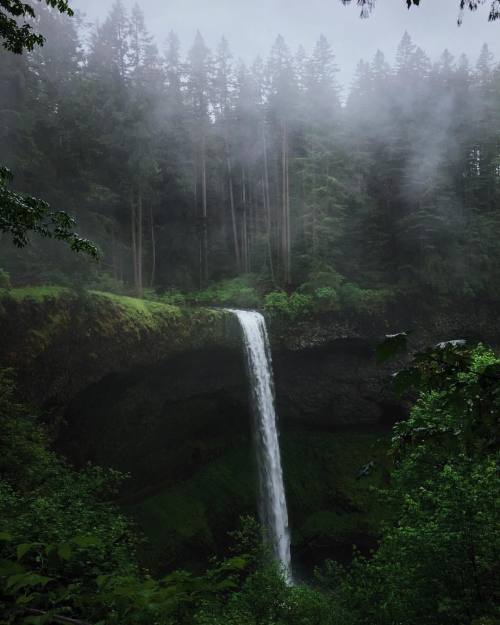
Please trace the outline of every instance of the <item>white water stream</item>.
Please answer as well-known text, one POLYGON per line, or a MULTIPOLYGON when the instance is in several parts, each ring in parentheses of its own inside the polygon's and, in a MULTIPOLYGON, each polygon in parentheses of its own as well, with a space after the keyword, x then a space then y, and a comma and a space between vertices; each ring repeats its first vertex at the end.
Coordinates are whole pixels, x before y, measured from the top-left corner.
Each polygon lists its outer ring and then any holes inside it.
POLYGON ((237 317, 242 330, 254 418, 260 491, 260 511, 261 521, 269 534, 270 542, 276 558, 280 562, 289 581, 291 581, 291 562, 287 507, 286 502, 274 402, 274 393, 271 354, 265 319, 260 313, 253 311, 231 310, 237 317))

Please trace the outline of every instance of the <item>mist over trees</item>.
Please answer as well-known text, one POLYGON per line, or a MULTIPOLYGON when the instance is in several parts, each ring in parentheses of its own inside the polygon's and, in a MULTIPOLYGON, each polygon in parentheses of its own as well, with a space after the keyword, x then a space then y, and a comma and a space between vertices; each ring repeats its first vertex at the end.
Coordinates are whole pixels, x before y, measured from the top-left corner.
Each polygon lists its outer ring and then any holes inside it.
MULTIPOLYGON (((455 59, 446 50, 435 63, 404 34, 392 68, 381 52, 360 64, 348 93, 339 86, 333 46, 322 36, 312 51, 292 50, 279 35, 267 58, 257 58, 249 67, 233 56, 225 38, 211 51, 200 32, 186 50, 173 32, 169 32, 159 50, 146 28, 143 13, 137 4, 130 12, 117 0, 105 20, 86 36, 83 24, 40 5, 37 29, 48 37, 45 45, 21 56, 0 52, 1 161, 16 172, 16 186, 77 217, 85 235, 95 239, 104 255, 99 271, 142 292, 145 287, 194 289, 213 281, 253 272, 268 284, 292 288, 304 283, 349 281, 364 288, 418 290, 443 295, 494 292, 498 282, 498 253, 500 181, 500 69, 485 45, 475 65, 464 57, 455 59)), ((3 244, 0 262, 17 282, 57 280, 60 272, 78 272, 82 280, 91 279, 96 267, 46 242, 35 244, 27 255, 3 244)))

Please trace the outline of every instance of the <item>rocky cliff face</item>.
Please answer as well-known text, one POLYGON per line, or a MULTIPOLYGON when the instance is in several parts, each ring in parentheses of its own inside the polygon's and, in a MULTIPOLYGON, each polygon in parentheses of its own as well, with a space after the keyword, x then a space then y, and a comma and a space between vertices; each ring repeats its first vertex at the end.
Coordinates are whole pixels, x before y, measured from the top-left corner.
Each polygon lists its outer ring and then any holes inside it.
MULTIPOLYGON (((201 359, 218 381, 212 388, 221 390, 244 385, 244 376, 241 365, 241 345, 238 325, 232 314, 223 310, 187 309, 101 293, 72 294, 62 291, 45 294, 34 289, 18 295, 14 288, 10 296, 0 297, 0 364, 17 370, 23 395, 39 405, 54 407, 64 411, 75 397, 93 385, 113 376, 150 375, 141 373, 165 366, 164 388, 175 403, 179 400, 176 389, 183 389, 184 397, 199 394, 205 373, 197 362, 201 359), (177 357, 193 364, 176 371, 177 357)), ((411 343, 415 349, 443 340, 458 338, 478 339, 495 344, 500 336, 500 320, 487 308, 420 313, 408 308, 391 311, 392 316, 333 314, 294 321, 269 319, 269 329, 276 372, 278 401, 287 418, 325 419, 329 395, 334 408, 332 425, 377 420, 389 398, 382 388, 391 369, 377 367, 373 357, 375 345, 387 333, 411 329, 411 343)))

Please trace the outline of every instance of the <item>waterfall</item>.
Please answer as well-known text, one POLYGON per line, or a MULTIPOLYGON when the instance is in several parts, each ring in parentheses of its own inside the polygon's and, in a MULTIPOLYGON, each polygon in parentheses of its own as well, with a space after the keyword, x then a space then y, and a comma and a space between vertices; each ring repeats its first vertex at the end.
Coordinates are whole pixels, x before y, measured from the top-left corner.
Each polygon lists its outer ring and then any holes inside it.
POLYGON ((264 317, 256 311, 231 310, 237 317, 242 330, 248 376, 250 385, 259 475, 260 499, 259 504, 261 521, 268 532, 276 559, 280 562, 289 581, 291 580, 291 568, 290 541, 288 527, 288 517, 284 486, 275 410, 273 380, 270 346, 264 317))

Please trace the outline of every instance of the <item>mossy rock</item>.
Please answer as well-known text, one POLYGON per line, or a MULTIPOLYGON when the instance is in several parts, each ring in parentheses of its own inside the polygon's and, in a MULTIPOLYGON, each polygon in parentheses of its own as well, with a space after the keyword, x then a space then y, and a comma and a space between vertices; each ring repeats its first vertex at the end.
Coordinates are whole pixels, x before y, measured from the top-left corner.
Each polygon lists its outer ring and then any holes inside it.
POLYGON ((155 364, 176 354, 217 346, 239 348, 239 335, 236 322, 231 314, 223 310, 181 308, 177 306, 100 292, 74 292, 58 287, 14 288, 2 295, 0 309, 0 366, 13 368, 18 372, 21 392, 30 401, 47 406, 64 406, 82 389, 111 373, 138 366, 155 364))

